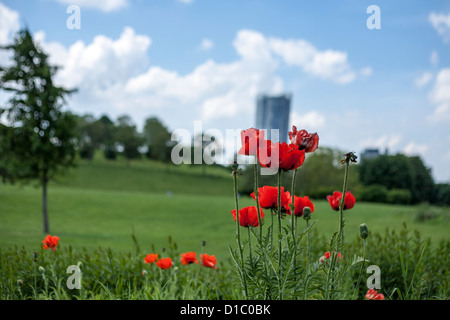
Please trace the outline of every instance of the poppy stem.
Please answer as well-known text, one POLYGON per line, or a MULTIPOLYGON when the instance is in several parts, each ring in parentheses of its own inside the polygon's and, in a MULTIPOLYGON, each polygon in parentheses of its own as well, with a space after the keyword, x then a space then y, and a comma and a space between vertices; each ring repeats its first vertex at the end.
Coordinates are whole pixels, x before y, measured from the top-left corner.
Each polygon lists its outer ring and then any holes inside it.
POLYGON ((249 249, 249 255, 250 263, 252 266, 252 252, 251 237, 251 233, 250 229, 251 227, 249 226, 247 227, 248 231, 248 235, 249 249))
POLYGON ((242 266, 241 265, 242 279, 244 288, 245 298, 248 299, 248 292, 246 279, 245 270, 244 258, 243 253, 243 249, 241 244, 240 233, 240 226, 239 209, 238 198, 237 177, 237 171, 233 171, 234 193, 235 197, 236 217, 236 230, 237 228, 236 235, 237 243, 239 250, 242 266))
POLYGON ((349 160, 346 161, 345 169, 344 182, 342 195, 340 203, 340 214, 339 229, 341 252, 343 252, 344 242, 344 206, 347 188, 348 183, 349 169, 349 160))
POLYGON ((282 266, 282 230, 281 209, 281 179, 282 171, 280 167, 278 170, 278 244, 279 270, 279 299, 282 300, 281 280, 282 266))
MULTIPOLYGON (((296 231, 295 202, 295 183, 297 171, 297 169, 294 169, 293 172, 292 182, 291 191, 292 202, 291 209, 291 224, 292 234, 294 246, 294 250, 296 250, 296 231)), ((295 251, 294 254, 295 256, 295 251)))
MULTIPOLYGON (((310 253, 310 236, 308 231, 307 236, 307 250, 306 263, 308 262, 310 253)), ((309 220, 306 220, 306 226, 308 230, 309 227, 309 220)))
POLYGON ((258 220, 260 227, 260 238, 259 240, 261 244, 262 242, 262 221, 260 211, 259 197, 258 184, 258 163, 256 162, 254 166, 254 188, 256 204, 257 208, 258 220))

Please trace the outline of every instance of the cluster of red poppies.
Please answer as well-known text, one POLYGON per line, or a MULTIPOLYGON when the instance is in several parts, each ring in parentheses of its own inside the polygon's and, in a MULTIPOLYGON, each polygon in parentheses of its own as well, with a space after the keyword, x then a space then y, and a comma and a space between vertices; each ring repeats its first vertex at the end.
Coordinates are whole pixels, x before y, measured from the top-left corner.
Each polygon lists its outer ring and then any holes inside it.
MULTIPOLYGON (((144 258, 144 262, 148 264, 155 263, 159 268, 164 269, 170 269, 174 263, 170 257, 158 259, 158 254, 150 253, 144 258)), ((202 266, 210 268, 217 269, 217 262, 215 256, 206 254, 200 254, 200 262, 202 266)), ((187 265, 196 263, 197 265, 199 262, 196 256, 196 252, 188 252, 181 254, 181 261, 182 265, 187 265)))
MULTIPOLYGON (((241 155, 256 156, 262 167, 268 168, 272 168, 278 165, 278 168, 286 171, 298 169, 304 162, 306 153, 315 151, 318 147, 319 138, 317 133, 309 133, 305 130, 298 131, 294 125, 293 130, 289 132, 290 144, 278 142, 274 143, 270 140, 264 139, 264 131, 253 128, 241 131, 241 138, 242 146, 238 153, 241 155), (276 164, 271 161, 275 160, 276 164)), ((258 199, 260 210, 260 217, 264 218, 264 213, 262 209, 267 209, 278 210, 278 187, 264 186, 258 189, 258 199)), ((257 208, 253 205, 239 210, 239 224, 244 227, 258 227, 259 225, 257 208)), ((295 216, 302 216, 304 207, 309 207, 313 213, 315 207, 308 196, 300 197, 294 195, 295 216)), ((281 187, 281 212, 291 215, 291 209, 292 197, 289 191, 285 192, 283 187, 281 187)), ((232 210, 231 212, 236 222, 236 210, 232 210)), ((250 195, 256 200, 255 192, 250 195)))
MULTIPOLYGON (((262 167, 270 168, 274 165, 271 160, 278 161, 278 168, 286 171, 298 169, 303 163, 305 159, 305 153, 309 153, 315 151, 318 147, 319 137, 317 133, 309 133, 305 130, 298 131, 294 125, 289 134, 290 144, 277 142, 277 143, 264 139, 264 131, 253 128, 241 131, 241 141, 242 145, 238 153, 241 155, 256 156, 259 162, 262 167), (278 157, 274 156, 278 153, 278 157)), ((258 198, 260 209, 260 217, 264 218, 264 213, 262 209, 267 209, 278 210, 278 187, 268 186, 264 186, 258 189, 258 198)), ((258 227, 259 225, 257 208, 253 205, 239 210, 239 224, 244 227, 258 227)), ((302 216, 305 207, 309 207, 311 213, 314 212, 314 205, 308 196, 302 197, 294 195, 294 215, 298 217, 302 216)), ((291 210, 292 196, 289 191, 285 192, 283 187, 281 187, 280 195, 281 209, 284 214, 292 215, 291 210)), ((334 191, 332 195, 326 196, 332 209, 338 211, 342 197, 342 192, 334 191)), ((348 190, 345 196, 343 209, 345 210, 353 208, 355 204, 355 197, 348 190)), ((236 210, 231 211, 236 222, 236 210)), ((255 191, 250 196, 256 200, 255 191)))
POLYGON ((284 170, 293 170, 299 168, 303 163, 305 159, 305 153, 314 152, 318 147, 319 138, 317 133, 309 133, 305 130, 297 131, 297 127, 293 126, 293 130, 289 132, 290 144, 278 142, 274 143, 270 140, 264 139, 264 132, 265 131, 253 128, 241 131, 241 138, 242 146, 238 153, 241 155, 249 155, 256 156, 261 166, 268 168, 272 168, 278 165, 278 168, 284 170), (273 159, 277 163, 271 163, 273 159))

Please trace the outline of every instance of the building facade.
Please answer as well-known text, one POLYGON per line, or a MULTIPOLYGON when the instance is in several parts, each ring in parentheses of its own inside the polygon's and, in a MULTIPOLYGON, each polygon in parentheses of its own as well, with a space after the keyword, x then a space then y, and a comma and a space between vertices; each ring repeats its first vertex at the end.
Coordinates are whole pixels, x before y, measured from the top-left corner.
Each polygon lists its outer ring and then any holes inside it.
POLYGON ((259 95, 257 98, 256 121, 256 129, 267 129, 265 138, 275 141, 286 142, 288 141, 289 123, 290 108, 292 95, 288 94, 282 94, 284 95, 275 96, 259 95), (273 135, 271 133, 271 129, 279 129, 279 136, 273 135))

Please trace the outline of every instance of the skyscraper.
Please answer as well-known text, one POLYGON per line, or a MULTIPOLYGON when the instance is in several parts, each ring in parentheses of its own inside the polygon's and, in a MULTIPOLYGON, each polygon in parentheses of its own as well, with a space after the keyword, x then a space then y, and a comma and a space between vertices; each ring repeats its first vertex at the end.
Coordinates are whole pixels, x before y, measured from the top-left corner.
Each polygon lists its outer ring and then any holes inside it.
POLYGON ((275 139, 278 137, 271 137, 271 129, 279 129, 279 142, 287 142, 288 138, 288 132, 291 96, 290 94, 282 94, 284 95, 275 96, 259 95, 257 98, 256 123, 256 128, 261 129, 267 129, 266 139, 275 139))

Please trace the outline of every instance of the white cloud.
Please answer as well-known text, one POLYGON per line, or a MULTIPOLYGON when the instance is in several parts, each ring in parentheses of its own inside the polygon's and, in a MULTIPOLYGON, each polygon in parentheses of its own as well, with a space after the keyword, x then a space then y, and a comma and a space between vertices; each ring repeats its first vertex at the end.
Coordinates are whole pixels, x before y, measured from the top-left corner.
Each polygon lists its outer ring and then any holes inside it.
POLYGON ((356 75, 349 65, 347 59, 347 53, 342 51, 330 50, 320 51, 310 43, 304 40, 287 40, 272 38, 269 41, 270 48, 273 52, 282 57, 284 61, 289 65, 297 66, 301 68, 306 72, 324 79, 331 80, 337 83, 343 84, 351 82, 356 79, 356 75))
POLYGON ((430 56, 430 63, 434 66, 436 66, 439 62, 439 56, 437 52, 437 51, 433 50, 430 56))
POLYGON ((445 68, 440 70, 436 77, 435 83, 430 93, 429 97, 431 101, 435 106, 434 113, 428 118, 433 122, 450 122, 450 68, 445 68))
POLYGON ((300 114, 292 110, 290 117, 290 121, 289 128, 295 125, 298 130, 304 129, 310 132, 314 132, 323 128, 325 123, 325 117, 317 112, 315 111, 309 111, 304 114, 300 114))
POLYGON ((438 33, 442 36, 445 42, 449 42, 450 40, 450 14, 446 15, 441 13, 436 13, 432 12, 429 16, 429 20, 438 33))
POLYGON ((96 1, 90 0, 55 0, 60 3, 68 5, 77 5, 83 8, 96 9, 105 12, 110 12, 118 10, 123 8, 128 5, 128 0, 94 0, 96 1))
POLYGON ((421 88, 428 84, 432 79, 433 78, 433 74, 429 72, 424 72, 421 76, 415 79, 415 83, 417 87, 421 88))
POLYGON ((213 48, 214 47, 214 43, 209 39, 205 38, 203 39, 202 40, 202 41, 200 45, 200 49, 205 50, 209 50, 213 48))
POLYGON ((418 144, 414 142, 409 142, 405 147, 403 150, 403 153, 410 156, 415 156, 417 155, 424 156, 428 149, 428 146, 424 144, 418 144))
POLYGON ((374 70, 370 67, 365 67, 361 69, 360 72, 361 75, 367 77, 371 75, 372 75, 373 71, 374 70))
POLYGON ((10 43, 13 38, 14 34, 20 29, 19 16, 18 12, 11 9, 0 3, 0 45, 4 45, 10 43))
MULTIPOLYGON (((114 117, 122 113, 132 114, 136 122, 142 122, 143 118, 157 112, 166 123, 171 118, 170 125, 175 128, 181 126, 190 120, 200 119, 207 123, 222 126, 226 122, 236 126, 236 119, 245 123, 254 118, 255 102, 256 97, 259 93, 276 94, 284 93, 284 84, 277 72, 281 63, 302 67, 305 73, 339 83, 344 83, 346 78, 355 76, 348 63, 346 53, 330 50, 320 51, 306 41, 285 40, 276 38, 269 38, 258 32, 251 30, 240 30, 232 43, 239 57, 227 63, 218 63, 213 60, 205 61, 186 74, 148 64, 148 50, 152 41, 147 35, 137 35, 132 28, 126 27, 118 38, 114 39, 101 35, 96 36, 90 44, 78 41, 67 47, 57 42, 47 42, 43 31, 35 33, 35 38, 50 55, 50 63, 62 66, 56 77, 55 82, 68 88, 78 88, 78 92, 69 101, 69 106, 76 112, 106 113, 114 117), (297 60, 299 55, 303 55, 304 60, 297 60), (302 48, 310 51, 306 52, 302 48)), ((305 126, 311 126, 311 130, 324 125, 324 117, 316 112, 310 112, 302 115, 301 124, 305 126)))
POLYGON ((393 133, 395 134, 385 134, 376 138, 372 139, 368 139, 361 142, 360 144, 362 148, 377 148, 381 150, 385 150, 386 148, 390 150, 392 150, 396 148, 401 141, 402 140, 402 136, 401 134, 397 134, 393 133))
POLYGON ((36 32, 35 37, 36 41, 40 42, 46 52, 50 53, 50 62, 64 66, 56 76, 56 81, 70 87, 80 87, 85 92, 91 92, 94 90, 103 90, 116 84, 122 83, 132 76, 139 72, 148 64, 147 57, 147 50, 151 43, 151 38, 141 35, 136 35, 133 29, 129 27, 125 27, 121 35, 116 41, 102 35, 96 36, 90 44, 86 45, 81 41, 77 41, 67 49, 59 43, 55 42, 45 43, 45 32, 36 32))

